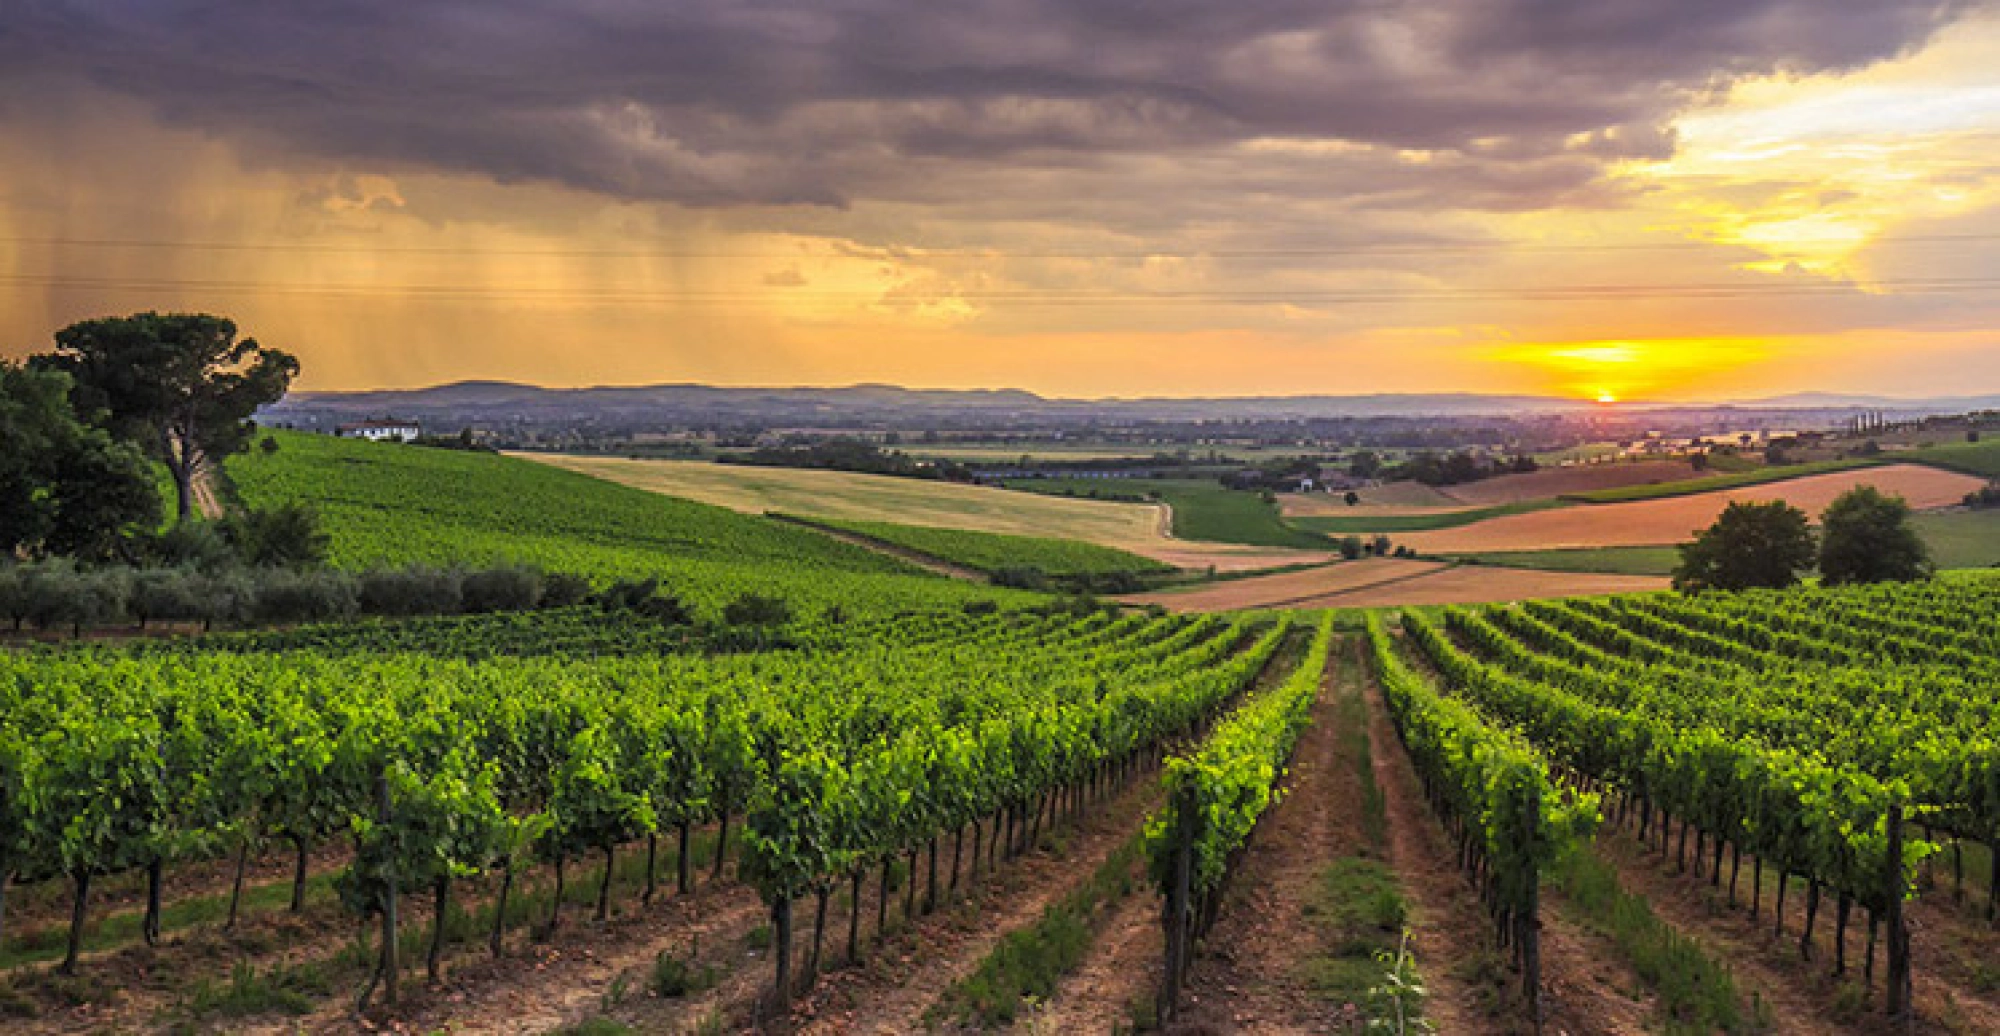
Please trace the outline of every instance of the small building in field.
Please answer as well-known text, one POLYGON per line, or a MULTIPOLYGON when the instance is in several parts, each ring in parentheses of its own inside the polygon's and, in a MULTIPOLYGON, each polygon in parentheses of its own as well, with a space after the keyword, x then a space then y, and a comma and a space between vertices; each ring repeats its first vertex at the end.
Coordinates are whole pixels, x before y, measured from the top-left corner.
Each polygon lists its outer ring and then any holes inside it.
POLYGON ((337 427, 336 434, 340 437, 366 439, 372 441, 389 441, 414 442, 421 434, 420 426, 413 422, 389 421, 384 420, 342 424, 337 427))

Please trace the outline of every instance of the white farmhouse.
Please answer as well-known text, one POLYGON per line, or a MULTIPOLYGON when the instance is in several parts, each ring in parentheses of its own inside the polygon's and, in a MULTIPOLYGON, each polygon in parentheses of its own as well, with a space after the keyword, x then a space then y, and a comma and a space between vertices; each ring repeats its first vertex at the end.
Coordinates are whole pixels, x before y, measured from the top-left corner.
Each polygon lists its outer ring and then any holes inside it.
POLYGON ((372 441, 415 441, 421 434, 420 426, 412 422, 386 421, 366 421, 356 423, 342 424, 337 427, 336 434, 340 437, 366 439, 372 441))

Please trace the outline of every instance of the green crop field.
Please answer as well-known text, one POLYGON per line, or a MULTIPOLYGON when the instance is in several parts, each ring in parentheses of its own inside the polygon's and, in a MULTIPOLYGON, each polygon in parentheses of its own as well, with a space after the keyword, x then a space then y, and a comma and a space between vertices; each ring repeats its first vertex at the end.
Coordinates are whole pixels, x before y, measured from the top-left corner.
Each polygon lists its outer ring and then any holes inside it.
POLYGON ((1590 503, 1616 503, 1677 497, 1851 470, 1881 464, 1882 460, 1867 458, 1846 458, 1792 465, 1770 466, 1679 481, 1592 490, 1566 494, 1565 499, 1590 503))
POLYGON ((1993 479, 2000 479, 2000 437, 1990 437, 1986 440, 1972 443, 1964 442, 1948 443, 1926 447, 1917 450, 1892 454, 1896 460, 1910 460, 1993 479))
POLYGON ((885 522, 814 519, 815 524, 841 529, 987 573, 1010 569, 1032 569, 1057 577, 1121 573, 1160 574, 1174 571, 1172 566, 1120 550, 1077 541, 914 526, 885 522))
POLYGON ((1912 525, 1931 550, 1933 560, 1940 569, 1971 568, 1987 568, 2000 565, 2000 510, 1956 511, 1920 514, 1911 517, 1912 525))
POLYGON ((253 451, 232 459, 226 469, 246 505, 255 508, 296 501, 314 507, 332 538, 331 560, 338 567, 357 568, 415 563, 476 565, 513 560, 605 580, 626 576, 662 575, 675 592, 710 607, 752 590, 778 594, 802 603, 947 602, 993 593, 937 577, 871 550, 773 520, 637 490, 540 464, 495 455, 356 441, 301 433, 277 432, 278 452, 253 451))
POLYGON ((1213 479, 1023 479, 1008 481, 1008 487, 1044 495, 1118 500, 1142 498, 1155 494, 1173 510, 1173 533, 1181 539, 1258 546, 1325 550, 1329 541, 1316 533, 1294 528, 1282 519, 1275 504, 1266 503, 1258 493, 1226 489, 1213 479))

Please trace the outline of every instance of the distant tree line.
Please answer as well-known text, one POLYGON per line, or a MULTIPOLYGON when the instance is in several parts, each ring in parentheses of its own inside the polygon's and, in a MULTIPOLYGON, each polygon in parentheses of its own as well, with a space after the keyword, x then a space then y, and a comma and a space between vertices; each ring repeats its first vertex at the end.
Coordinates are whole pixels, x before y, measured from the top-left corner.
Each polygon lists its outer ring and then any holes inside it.
POLYGON ((933 462, 920 461, 898 450, 886 450, 872 443, 847 438, 818 441, 803 445, 765 447, 741 453, 724 454, 717 457, 718 463, 820 470, 830 470, 958 482, 972 482, 975 474, 965 465, 945 459, 933 462))

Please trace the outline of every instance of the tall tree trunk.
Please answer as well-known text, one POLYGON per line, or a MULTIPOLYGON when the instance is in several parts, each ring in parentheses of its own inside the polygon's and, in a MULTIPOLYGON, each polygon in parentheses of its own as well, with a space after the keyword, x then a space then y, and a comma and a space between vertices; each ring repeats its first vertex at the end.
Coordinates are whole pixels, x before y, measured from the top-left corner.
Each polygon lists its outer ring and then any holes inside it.
POLYGON ((450 879, 448 875, 438 877, 434 883, 434 914, 432 940, 427 957, 426 968, 428 981, 433 984, 441 982, 441 963, 446 931, 450 879))
POLYGON ((224 927, 224 931, 234 931, 238 921, 241 896, 245 880, 249 847, 247 838, 239 847, 236 863, 227 917, 224 927))
POLYGON ((84 926, 87 915, 87 899, 91 878, 89 870, 82 870, 73 873, 74 887, 71 924, 65 958, 57 970, 62 975, 73 975, 80 952, 84 926))
POLYGON ((185 524, 193 513, 194 507, 192 488, 193 473, 183 465, 170 463, 168 467, 176 485, 177 524, 185 524))

